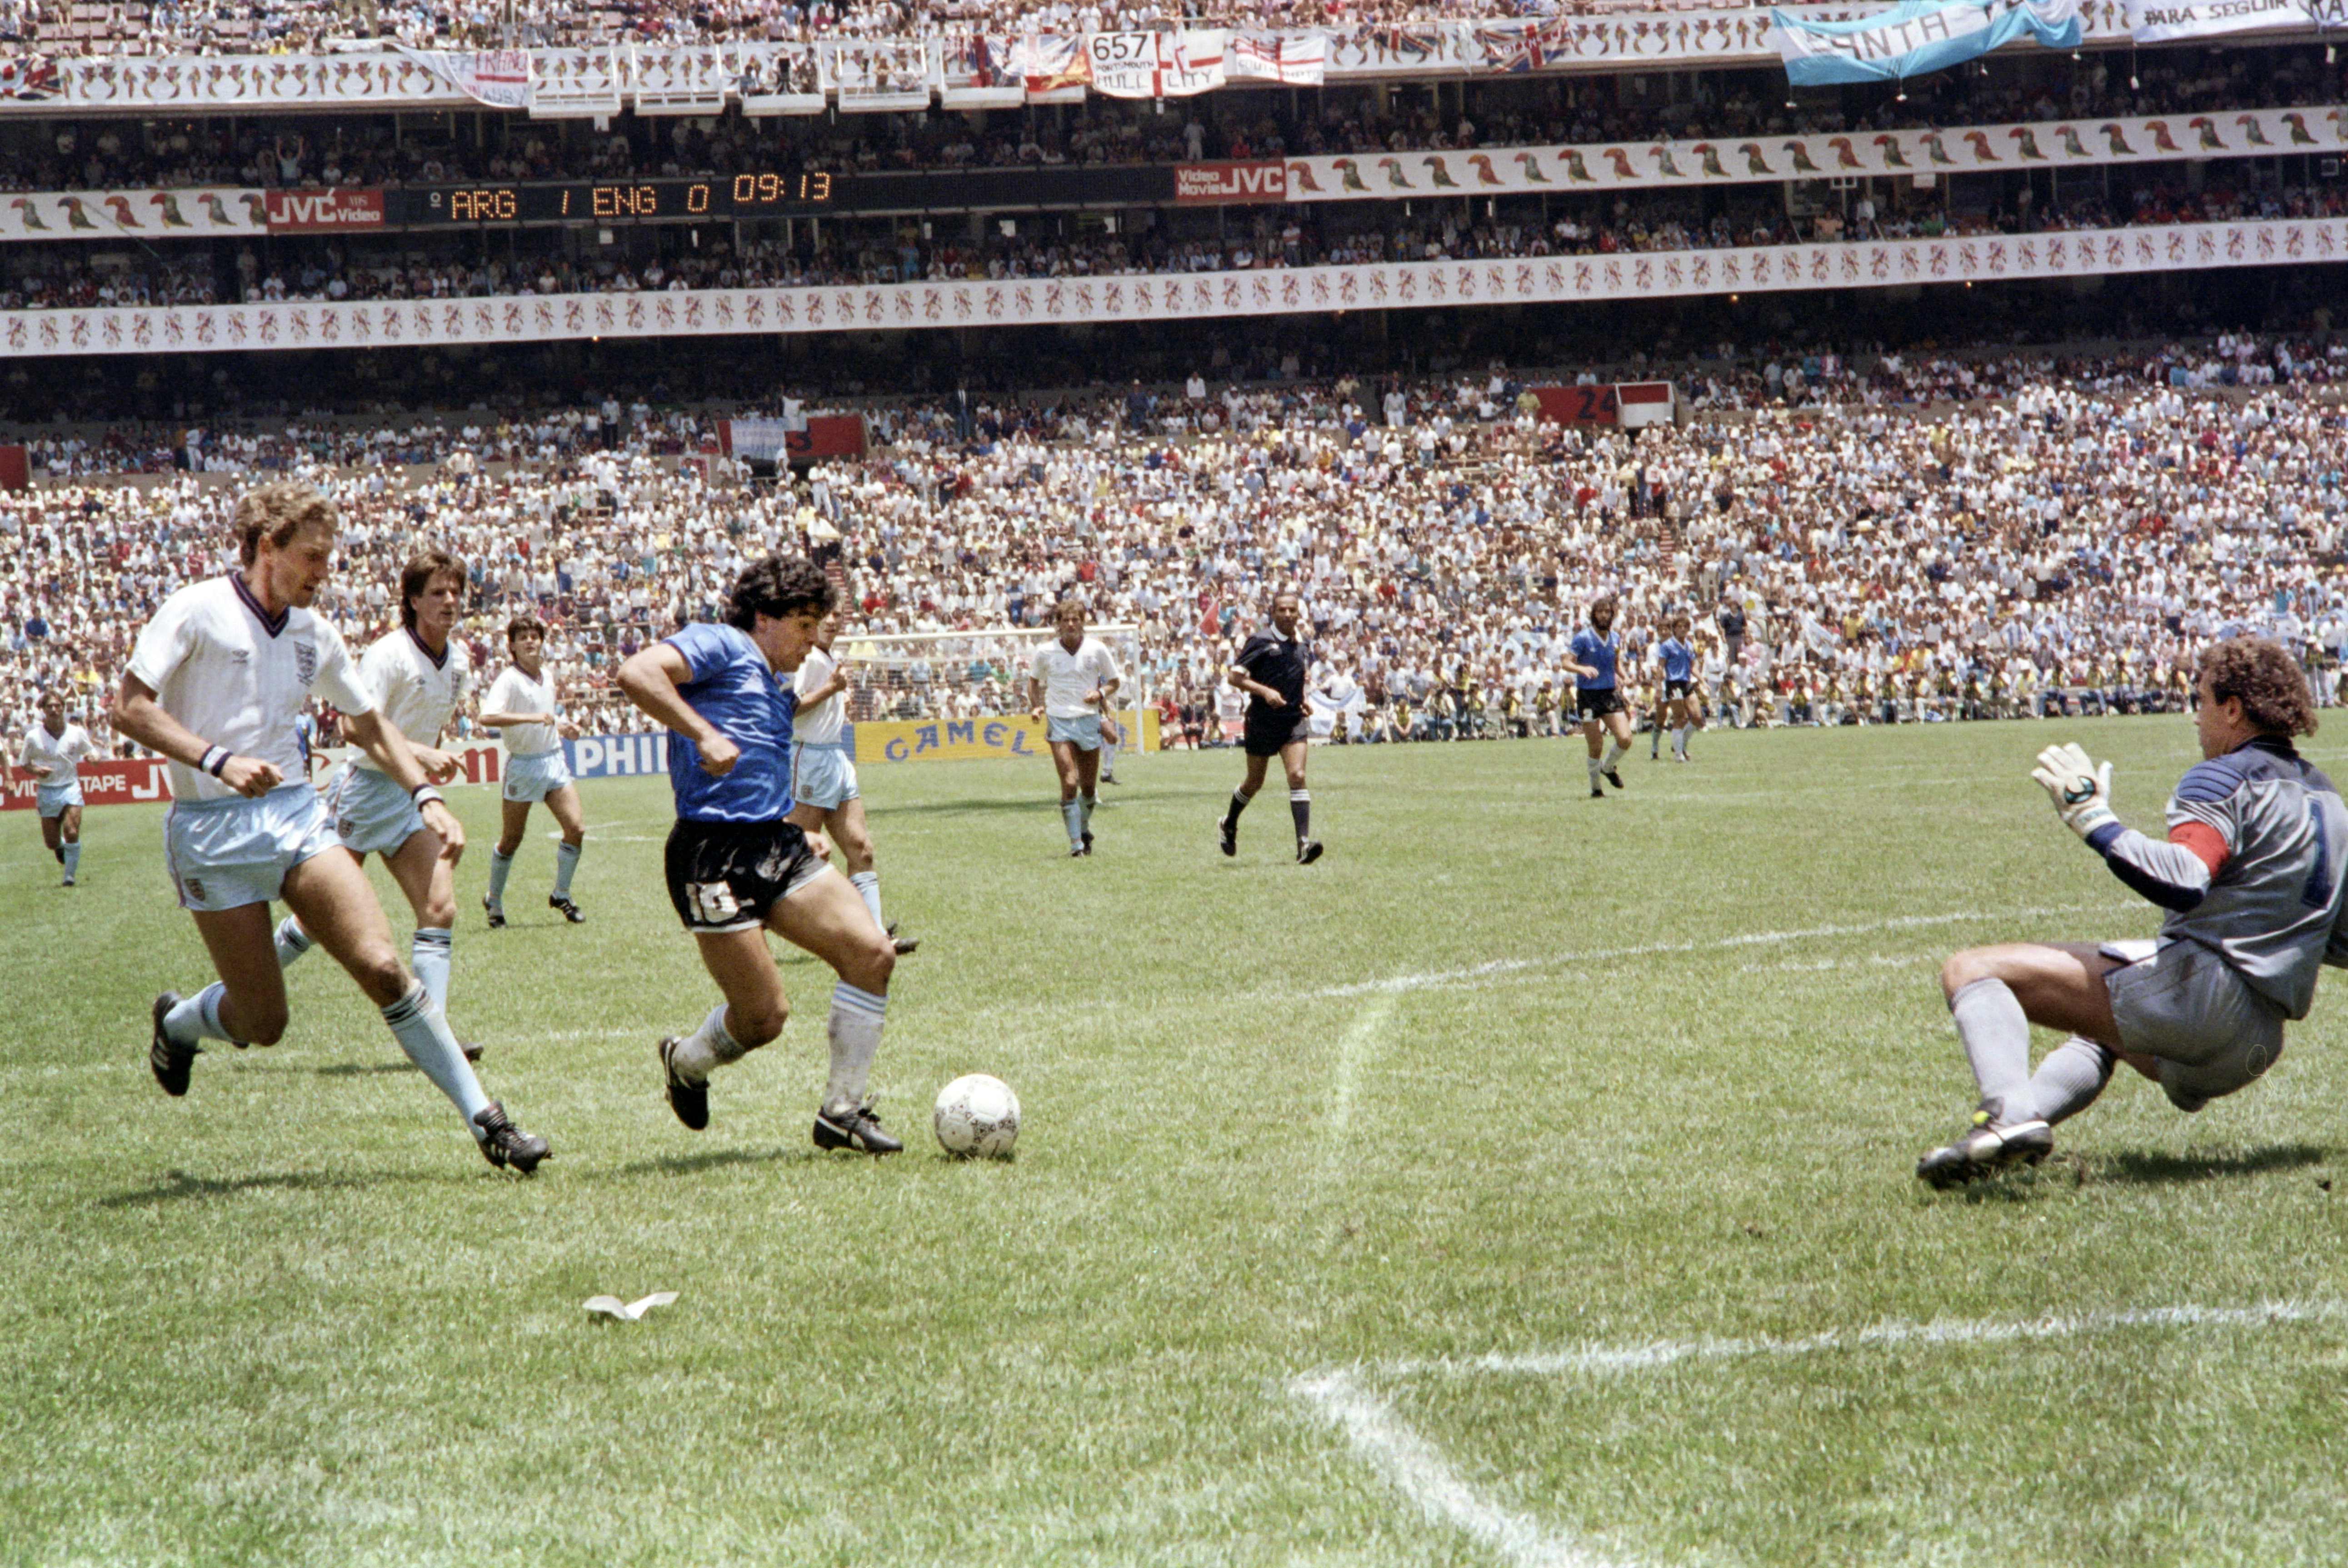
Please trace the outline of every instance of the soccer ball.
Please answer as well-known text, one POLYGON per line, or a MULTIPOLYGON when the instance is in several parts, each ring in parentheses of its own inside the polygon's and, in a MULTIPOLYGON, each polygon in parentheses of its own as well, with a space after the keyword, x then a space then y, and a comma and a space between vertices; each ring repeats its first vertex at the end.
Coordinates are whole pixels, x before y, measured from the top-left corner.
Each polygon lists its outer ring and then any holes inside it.
POLYGON ((1003 1158, 1012 1154, 1019 1126, 1020 1106, 1016 1095, 1004 1081, 984 1074, 968 1074, 949 1083, 937 1095, 932 1125, 939 1143, 949 1154, 966 1157, 1003 1158))

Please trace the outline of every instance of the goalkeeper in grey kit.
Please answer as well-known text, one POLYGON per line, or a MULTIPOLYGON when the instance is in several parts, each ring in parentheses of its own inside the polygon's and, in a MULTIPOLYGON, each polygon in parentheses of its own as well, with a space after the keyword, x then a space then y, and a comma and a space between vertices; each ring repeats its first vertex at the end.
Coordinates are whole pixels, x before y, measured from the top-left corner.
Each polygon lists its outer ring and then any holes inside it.
POLYGON ((2158 1084, 2173 1105, 2189 1113, 2258 1079, 2281 1055, 2286 1024, 2309 1015, 2320 965, 2348 966, 2348 910, 2343 910, 2343 873, 2348 873, 2348 810, 2333 781, 2297 754, 2291 740, 2316 728, 2315 706, 2302 672, 2283 647, 2266 639, 2234 638, 2207 648, 2198 667, 2196 731, 2204 760, 2185 772, 2168 805, 2165 841, 2124 826, 2109 806, 2111 764, 2096 767, 2075 744, 2047 747, 2034 774, 2064 820, 2127 887, 2168 912, 2156 940, 2116 943, 2017 944, 1962 951, 1945 962, 1941 984, 1982 1096, 1972 1122, 1960 1138, 1919 1161, 1919 1178, 1946 1187, 2052 1151, 2052 1127, 2092 1104, 2121 1061, 2158 1084), (2068 1033, 2033 1073, 2028 1051, 2033 1023, 2068 1033))

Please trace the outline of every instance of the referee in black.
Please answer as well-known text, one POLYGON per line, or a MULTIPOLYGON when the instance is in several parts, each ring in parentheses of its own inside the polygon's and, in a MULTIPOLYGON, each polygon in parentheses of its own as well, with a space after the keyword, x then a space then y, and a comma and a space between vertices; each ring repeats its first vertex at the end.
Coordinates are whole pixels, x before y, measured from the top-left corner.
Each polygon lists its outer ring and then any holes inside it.
POLYGON ((1221 851, 1227 856, 1236 855, 1238 819, 1263 784, 1270 758, 1279 757, 1287 779, 1299 864, 1311 864, 1322 855, 1323 846, 1310 836, 1310 797, 1306 783, 1309 705, 1305 694, 1311 650, 1299 635, 1302 596, 1292 588, 1277 589, 1272 602, 1272 630, 1260 630, 1248 639, 1229 674, 1230 684, 1251 696, 1244 722, 1245 776, 1220 824, 1221 851))

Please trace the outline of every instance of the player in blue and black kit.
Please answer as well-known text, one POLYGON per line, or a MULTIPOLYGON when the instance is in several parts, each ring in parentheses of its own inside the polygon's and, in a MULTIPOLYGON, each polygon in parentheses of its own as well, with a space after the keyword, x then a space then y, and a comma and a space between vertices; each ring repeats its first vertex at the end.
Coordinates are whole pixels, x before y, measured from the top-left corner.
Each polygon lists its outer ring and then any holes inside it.
POLYGON ((1659 748, 1661 734, 1669 727, 1675 761, 1690 762, 1689 739, 1702 719, 1694 694, 1696 669, 1695 653, 1688 641, 1693 625, 1685 614, 1674 614, 1668 619, 1668 634, 1657 646, 1653 655, 1662 675, 1660 704, 1655 717, 1656 746, 1651 747, 1651 757, 1659 748))
POLYGON ((812 1136, 818 1147, 887 1154, 902 1146, 882 1130, 866 1092, 883 1026, 894 948, 849 881, 824 862, 808 832, 786 820, 792 808, 790 752, 797 698, 788 676, 803 661, 835 596, 821 570, 802 558, 770 557, 742 571, 731 591, 726 624, 694 624, 630 658, 619 672, 618 682, 636 707, 672 730, 668 761, 678 817, 666 845, 664 870, 674 906, 726 998, 689 1037, 664 1038, 658 1047, 670 1105, 688 1129, 707 1127, 707 1075, 779 1036, 789 1008, 764 934, 770 930, 829 964, 838 975, 829 1013, 830 1072, 812 1136))
POLYGON ((1624 787, 1617 765, 1631 745, 1632 729, 1629 710, 1618 693, 1617 677, 1618 640, 1612 631, 1617 603, 1609 595, 1597 601, 1591 609, 1589 625, 1575 633, 1570 643, 1566 666, 1576 677, 1576 708, 1586 742, 1591 798, 1603 798, 1601 778, 1619 789, 1624 787), (1601 762, 1601 728, 1612 737, 1601 762))

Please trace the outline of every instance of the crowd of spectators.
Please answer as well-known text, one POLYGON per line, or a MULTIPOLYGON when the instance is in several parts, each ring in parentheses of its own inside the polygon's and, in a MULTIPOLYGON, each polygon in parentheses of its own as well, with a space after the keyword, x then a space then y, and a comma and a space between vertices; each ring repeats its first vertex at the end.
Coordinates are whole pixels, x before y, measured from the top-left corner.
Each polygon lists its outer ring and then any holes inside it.
POLYGON ((1444 96, 1340 86, 1290 103, 1285 94, 1209 95, 1161 114, 1151 104, 1099 98, 1066 108, 935 115, 691 119, 622 118, 606 128, 517 119, 489 121, 474 134, 358 115, 323 129, 314 119, 265 116, 187 120, 46 120, 0 139, 0 188, 21 191, 222 187, 258 188, 393 187, 497 181, 713 176, 788 168, 849 173, 1030 165, 1106 164, 1726 139, 2210 112, 2341 102, 2343 71, 2312 47, 2149 57, 2132 70, 2101 55, 2081 62, 2001 64, 1988 76, 1947 71, 1910 84, 1791 94, 1776 70, 1701 71, 1642 93, 1610 77, 1468 83, 1444 96))
POLYGON ((1795 215, 1774 186, 1698 191, 1638 191, 1551 200, 1545 219, 1527 198, 1492 217, 1468 204, 1356 203, 1326 209, 1272 208, 1188 237, 1168 224, 1128 233, 1055 233, 1032 221, 984 229, 873 220, 833 226, 825 235, 641 252, 636 260, 589 253, 429 263, 397 251, 372 258, 337 242, 273 248, 269 265, 249 245, 220 270, 149 257, 144 266, 71 242, 11 246, 0 254, 0 309, 439 298, 1210 273, 1342 263, 1605 255, 1884 239, 2013 234, 2247 219, 2336 216, 2348 211, 2348 191, 2333 181, 2301 186, 2233 186, 2218 165, 2197 191, 2169 165, 2140 165, 2123 172, 2116 212, 2097 186, 2043 200, 2024 182, 2002 205, 1952 209, 1939 192, 1915 193, 1880 211, 1869 197, 1795 215))
MULTIPOLYGON (((1568 689, 1561 645, 1598 593, 1618 595, 1632 671, 1669 612, 1694 613, 1709 702, 1733 721, 1813 724, 2045 713, 2054 703, 2133 710, 2172 704, 2198 645, 2241 628, 2280 636, 2306 658, 2328 702, 2348 629, 2348 476, 2337 383, 2348 345, 2246 335, 2097 361, 2023 355, 1761 366, 1755 402, 1635 434, 1557 427, 1505 372, 1378 385, 1353 380, 1090 396, 1042 409, 979 399, 876 412, 870 456, 817 467, 794 483, 743 483, 726 462, 691 456, 695 419, 624 410, 607 441, 577 420, 510 438, 511 467, 474 460, 499 430, 458 428, 448 459, 428 469, 368 459, 356 439, 291 464, 335 493, 345 521, 340 569, 321 606, 360 642, 389 628, 397 562, 425 539, 461 553, 472 574, 470 639, 493 661, 502 618, 524 607, 548 617, 574 713, 591 728, 630 722, 608 681, 619 660, 682 619, 708 616, 743 560, 805 549, 834 566, 851 601, 851 660, 866 672, 859 716, 960 717, 1014 708, 1014 657, 936 643, 934 655, 854 657, 860 637, 1042 624, 1060 595, 1084 594, 1096 621, 1128 625, 1138 687, 1213 725, 1220 671, 1276 581, 1300 584, 1317 637, 1316 700, 1362 738, 1533 732, 1568 689)), ((172 587, 228 567, 232 484, 180 473, 142 485, 63 480, 0 506, 0 686, 12 725, 41 687, 62 683, 95 717, 144 618, 172 587)), ((419 457, 443 438, 411 430, 381 444, 419 457)))

